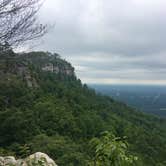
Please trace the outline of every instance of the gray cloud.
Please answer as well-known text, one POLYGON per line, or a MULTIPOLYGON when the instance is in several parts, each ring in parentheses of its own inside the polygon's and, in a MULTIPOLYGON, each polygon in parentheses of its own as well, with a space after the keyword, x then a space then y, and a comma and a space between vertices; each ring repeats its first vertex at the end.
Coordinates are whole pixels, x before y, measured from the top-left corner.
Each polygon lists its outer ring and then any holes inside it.
POLYGON ((141 83, 146 82, 158 82, 165 83, 166 77, 164 74, 166 70, 165 66, 166 64, 166 31, 165 33, 166 25, 165 17, 166 19, 166 1, 162 0, 153 0, 149 1, 141 0, 92 0, 66 0, 46 0, 46 1, 39 15, 41 20, 44 22, 54 24, 55 22, 55 27, 47 34, 43 40, 45 42, 37 49, 40 49, 57 52, 72 63, 76 68, 78 76, 86 82, 96 82, 100 82, 106 80, 115 80, 123 82, 135 82, 132 80, 140 80, 141 83))

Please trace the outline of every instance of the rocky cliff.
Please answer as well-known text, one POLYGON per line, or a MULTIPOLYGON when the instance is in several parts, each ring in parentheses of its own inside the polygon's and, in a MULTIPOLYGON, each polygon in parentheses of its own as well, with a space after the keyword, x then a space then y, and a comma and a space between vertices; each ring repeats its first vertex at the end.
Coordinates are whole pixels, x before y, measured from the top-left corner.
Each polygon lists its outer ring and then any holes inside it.
POLYGON ((46 154, 39 152, 36 153, 31 155, 24 159, 20 159, 16 160, 15 157, 12 156, 0 157, 0 166, 57 166, 53 160, 46 154))
POLYGON ((52 54, 48 52, 32 52, 28 53, 23 53, 17 54, 13 53, 13 54, 0 55, 0 76, 7 79, 8 80, 12 77, 19 77, 23 79, 29 87, 38 87, 38 84, 36 79, 34 76, 34 72, 35 70, 41 72, 48 72, 70 77, 75 77, 75 74, 74 69, 71 65, 71 64, 60 58, 61 57, 57 54, 52 54))

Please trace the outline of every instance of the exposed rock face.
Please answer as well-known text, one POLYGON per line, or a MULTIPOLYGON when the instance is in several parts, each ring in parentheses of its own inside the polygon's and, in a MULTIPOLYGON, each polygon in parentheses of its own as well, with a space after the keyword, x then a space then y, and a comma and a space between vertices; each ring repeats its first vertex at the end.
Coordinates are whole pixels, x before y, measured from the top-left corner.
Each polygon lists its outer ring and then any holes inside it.
POLYGON ((14 157, 10 156, 6 156, 8 157, 0 157, 0 166, 11 166, 9 165, 15 166, 17 162, 14 157))
POLYGON ((64 74, 69 76, 73 76, 74 74, 74 69, 70 66, 69 65, 59 66, 56 64, 50 63, 46 63, 48 64, 44 64, 44 66, 42 68, 43 71, 47 71, 56 73, 57 75, 59 73, 64 74))
POLYGON ((48 71, 53 72, 54 71, 54 67, 52 63, 49 63, 47 64, 43 67, 42 68, 43 71, 48 71))
POLYGON ((0 56, 0 77, 5 78, 8 82, 12 78, 18 78, 18 77, 24 81, 29 88, 38 88, 39 86, 37 77, 39 71, 50 72, 60 75, 64 76, 63 77, 67 76, 75 78, 75 74, 74 69, 71 65, 71 64, 64 60, 60 58, 58 54, 53 54, 46 52, 31 52, 33 53, 29 53, 17 54, 13 53, 12 55, 8 54, 4 56, 0 56))
POLYGON ((4 157, 0 157, 0 166, 57 166, 54 161, 50 158, 49 157, 49 156, 43 153, 39 152, 38 152, 34 154, 33 154, 28 157, 24 159, 21 159, 17 160, 13 157, 12 156, 4 157))

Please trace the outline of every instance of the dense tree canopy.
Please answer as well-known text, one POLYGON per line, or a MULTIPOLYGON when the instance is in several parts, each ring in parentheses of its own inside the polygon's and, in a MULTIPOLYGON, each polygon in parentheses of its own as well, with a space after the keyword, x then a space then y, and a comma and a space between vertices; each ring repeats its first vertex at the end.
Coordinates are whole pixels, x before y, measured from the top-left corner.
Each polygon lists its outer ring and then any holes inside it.
POLYGON ((41 66, 45 63, 53 63, 63 69, 70 66, 72 71, 72 66, 58 56, 40 52, 38 53, 30 53, 23 56, 18 56, 16 62, 12 61, 10 66, 12 70, 6 70, 6 63, 0 62, 0 74, 2 79, 0 81, 0 154, 5 155, 15 155, 18 157, 23 157, 37 151, 41 151, 46 153, 55 160, 58 165, 63 166, 85 166, 93 162, 95 157, 101 162, 123 162, 124 158, 130 161, 134 162, 133 157, 138 156, 137 165, 142 166, 154 166, 158 165, 165 166, 166 146, 166 121, 162 119, 141 113, 136 111, 122 103, 116 102, 112 98, 95 93, 95 91, 82 84, 74 75, 70 76, 62 73, 56 73, 41 70, 41 66), (31 87, 27 87, 26 77, 16 70, 17 66, 22 69, 25 65, 28 75, 31 79, 36 81, 37 86, 31 87), (103 131, 109 131, 111 135, 100 136, 103 131), (91 140, 97 140, 94 147, 93 144, 91 140), (122 138, 125 136, 125 141, 117 138, 122 138), (103 153, 105 157, 102 157, 103 153))

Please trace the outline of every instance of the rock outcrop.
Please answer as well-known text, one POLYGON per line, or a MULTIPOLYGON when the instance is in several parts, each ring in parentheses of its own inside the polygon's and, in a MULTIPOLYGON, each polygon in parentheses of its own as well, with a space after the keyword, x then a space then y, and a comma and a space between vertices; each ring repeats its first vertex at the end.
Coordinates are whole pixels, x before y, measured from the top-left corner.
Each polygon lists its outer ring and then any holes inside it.
POLYGON ((65 64, 64 62, 64 64, 60 66, 59 64, 47 63, 48 64, 44 64, 42 68, 43 71, 47 71, 52 72, 58 74, 64 74, 70 76, 74 76, 75 74, 74 73, 74 69, 70 66, 68 65, 70 64, 65 64))
POLYGON ((36 152, 38 153, 33 154, 28 157, 24 159, 22 159, 16 160, 13 156, 1 157, 0 158, 0 166, 57 166, 53 160, 46 154, 40 152, 36 152))
POLYGON ((59 54, 53 54, 46 52, 33 52, 29 53, 15 54, 14 51, 12 55, 8 54, 4 56, 0 55, 0 77, 5 78, 8 80, 12 77, 18 77, 23 80, 27 85, 30 88, 35 88, 39 87, 38 83, 38 79, 36 78, 37 72, 50 72, 63 76, 71 77, 75 77, 75 74, 74 69, 71 65, 71 64, 66 61, 62 59, 57 55, 59 54))

